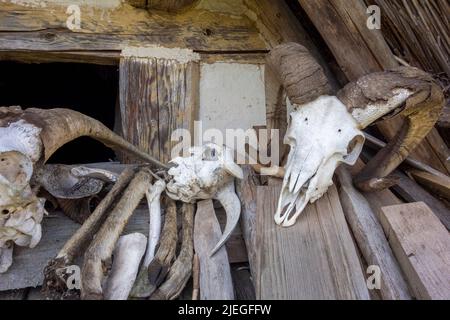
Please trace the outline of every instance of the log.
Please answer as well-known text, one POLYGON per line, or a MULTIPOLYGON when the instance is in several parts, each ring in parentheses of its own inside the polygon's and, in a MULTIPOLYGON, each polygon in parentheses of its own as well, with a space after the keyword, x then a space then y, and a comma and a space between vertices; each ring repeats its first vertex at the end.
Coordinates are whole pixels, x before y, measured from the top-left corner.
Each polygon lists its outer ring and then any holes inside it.
POLYGON ((171 154, 172 148, 179 141, 171 141, 173 132, 177 129, 187 129, 193 137, 193 125, 198 113, 199 83, 199 55, 195 54, 190 50, 182 49, 166 49, 162 48, 144 49, 135 48, 124 51, 120 64, 120 106, 122 125, 122 131, 124 138, 154 156, 165 164, 172 158, 171 154))
POLYGON ((399 262, 417 299, 433 299, 446 300, 450 299, 450 238, 448 232, 425 203, 421 202, 412 203, 386 207, 382 208, 385 225, 388 226, 388 239, 399 262))
POLYGON ((226 51, 251 51, 266 50, 266 45, 260 37, 258 32, 252 21, 244 16, 238 16, 223 12, 216 12, 204 10, 190 10, 183 14, 157 14, 127 5, 111 8, 81 7, 81 30, 69 30, 66 23, 68 18, 67 5, 47 4, 44 8, 40 7, 31 8, 18 4, 2 2, 0 6, 0 51, 23 51, 32 53, 38 51, 76 52, 93 53, 99 52, 100 59, 102 52, 119 51, 128 46, 145 46, 156 43, 164 46, 189 48, 197 50, 226 51))
MULTIPOLYGON (((349 81, 355 81, 360 77, 369 73, 385 70, 398 66, 397 62, 389 48, 380 30, 370 30, 366 24, 367 20, 366 7, 362 0, 349 0, 345 1, 335 0, 321 0, 315 1, 299 0, 301 5, 327 44, 349 81)), ((444 173, 450 174, 450 164, 446 160, 450 155, 449 151, 445 149, 445 143, 434 128, 422 143, 411 153, 411 157, 423 162, 444 173)), ((391 140, 401 126, 403 119, 395 118, 378 123, 377 127, 387 140, 391 140)))
POLYGON ((279 197, 281 186, 263 186, 257 187, 257 250, 258 272, 256 282, 256 299, 359 299, 366 300, 370 299, 363 273, 340 203, 336 188, 332 186, 324 196, 313 204, 308 205, 296 224, 288 228, 281 228, 274 223, 273 217, 279 197))
POLYGON ((194 225, 194 247, 200 263, 200 275, 199 279, 200 287, 200 300, 234 300, 234 292, 229 262, 225 247, 220 248, 213 256, 210 256, 211 251, 219 240, 222 234, 214 210, 213 205, 211 200, 204 200, 197 203, 197 210, 194 225))
POLYGON ((346 219, 350 226, 359 248, 368 266, 373 265, 380 267, 381 273, 381 282, 380 294, 383 300, 406 300, 411 298, 407 284, 404 279, 400 269, 385 236, 381 225, 375 214, 372 210, 368 202, 360 192, 354 188, 351 176, 349 172, 344 166, 340 166, 336 171, 339 182, 339 191, 340 199, 346 219))

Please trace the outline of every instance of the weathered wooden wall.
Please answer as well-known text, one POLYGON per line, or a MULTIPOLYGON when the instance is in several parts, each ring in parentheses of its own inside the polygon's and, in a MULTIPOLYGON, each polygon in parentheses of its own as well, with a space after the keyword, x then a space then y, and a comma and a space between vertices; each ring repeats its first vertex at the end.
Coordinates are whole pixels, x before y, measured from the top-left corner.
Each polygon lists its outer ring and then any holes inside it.
POLYGON ((120 64, 120 113, 122 125, 122 135, 129 141, 151 154, 162 162, 167 163, 171 158, 171 149, 178 141, 171 141, 173 130, 184 128, 192 132, 194 120, 197 118, 199 89, 199 66, 197 61, 181 62, 174 59, 128 56, 122 58, 120 64))

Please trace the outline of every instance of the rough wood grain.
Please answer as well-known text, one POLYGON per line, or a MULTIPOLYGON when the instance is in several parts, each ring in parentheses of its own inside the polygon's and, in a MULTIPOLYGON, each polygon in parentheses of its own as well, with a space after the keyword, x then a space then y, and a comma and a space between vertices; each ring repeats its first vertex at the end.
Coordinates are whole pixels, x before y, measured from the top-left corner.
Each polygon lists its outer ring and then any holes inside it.
POLYGON ((303 213, 294 226, 287 228, 282 228, 274 223, 273 218, 280 191, 280 186, 259 186, 257 190, 257 248, 259 269, 256 284, 256 294, 258 299, 370 299, 363 274, 350 233, 346 224, 336 189, 333 185, 326 194, 314 204, 308 205, 303 213))
POLYGON ((237 193, 241 201, 241 226, 245 243, 247 250, 249 263, 253 281, 256 279, 257 271, 257 254, 256 247, 257 249, 256 238, 256 214, 257 206, 256 204, 257 188, 258 183, 256 175, 249 165, 242 166, 244 175, 243 179, 238 181, 236 185, 237 193))
MULTIPOLYGON (((56 255, 66 242, 75 232, 80 226, 57 211, 49 216, 44 218, 43 225, 43 235, 39 244, 33 249, 18 247, 15 248, 13 264, 8 272, 0 275, 0 291, 22 288, 35 287, 42 284, 43 278, 43 271, 48 262, 56 255)), ((148 234, 148 209, 144 207, 137 209, 135 213, 130 220, 123 234, 135 232, 140 232, 144 234, 148 234)))
POLYGON ((417 181, 425 187, 435 192, 439 195, 446 198, 446 199, 450 200, 450 177, 446 176, 438 176, 425 172, 417 170, 410 170, 409 172, 413 177, 417 181))
POLYGON ((344 166, 340 166, 336 171, 339 182, 339 194, 345 216, 365 260, 368 265, 374 265, 379 267, 382 275, 380 293, 381 297, 386 300, 411 299, 408 287, 405 281, 395 258, 385 236, 381 225, 375 214, 367 201, 359 191, 355 189, 352 182, 352 178, 348 170, 344 166))
POLYGON ((151 154, 162 162, 167 163, 171 158, 172 146, 179 142, 171 142, 172 131, 183 128, 193 131, 193 122, 197 115, 198 110, 199 68, 196 62, 181 63, 171 59, 130 57, 122 57, 120 64, 120 105, 123 137, 151 154))
MULTIPOLYGON (((371 30, 366 27, 367 20, 366 7, 362 0, 320 0, 316 1, 298 0, 322 36, 329 47, 348 80, 353 81, 368 73, 390 69, 398 65, 380 30, 371 30)), ((450 164, 445 160, 450 156, 449 151, 444 149, 445 143, 434 128, 422 143, 411 153, 411 157, 423 162, 445 173, 450 173, 450 164)), ((402 119, 395 118, 378 123, 377 125, 382 134, 389 140, 393 138, 402 124, 402 119)))
POLYGON ((220 226, 215 215, 213 205, 211 200, 204 200, 197 203, 197 209, 194 226, 194 245, 195 251, 198 256, 200 264, 200 300, 234 300, 234 292, 229 262, 225 247, 222 247, 215 255, 210 256, 211 251, 221 236, 220 226))
POLYGON ((425 203, 421 202, 412 203, 385 207, 382 209, 388 230, 388 239, 399 262, 415 294, 418 299, 441 299, 446 300, 450 299, 450 237, 448 232, 425 203))
POLYGON ((142 46, 150 44, 158 44, 173 47, 184 47, 199 50, 232 51, 242 50, 247 51, 266 49, 266 45, 260 37, 252 21, 244 16, 232 16, 226 13, 201 10, 189 10, 181 14, 172 14, 160 12, 156 13, 140 9, 124 4, 116 8, 108 9, 92 7, 88 8, 81 6, 81 30, 68 30, 66 23, 68 16, 66 12, 67 6, 48 5, 44 8, 39 7, 31 8, 16 4, 1 2, 0 7, 0 50, 18 51, 120 51, 127 46, 142 46))
POLYGON ((407 202, 417 202, 421 201, 425 203, 430 207, 432 211, 440 220, 449 231, 450 229, 450 209, 445 206, 445 204, 440 201, 416 183, 403 173, 399 171, 395 171, 394 174, 399 179, 397 184, 392 188, 407 202))

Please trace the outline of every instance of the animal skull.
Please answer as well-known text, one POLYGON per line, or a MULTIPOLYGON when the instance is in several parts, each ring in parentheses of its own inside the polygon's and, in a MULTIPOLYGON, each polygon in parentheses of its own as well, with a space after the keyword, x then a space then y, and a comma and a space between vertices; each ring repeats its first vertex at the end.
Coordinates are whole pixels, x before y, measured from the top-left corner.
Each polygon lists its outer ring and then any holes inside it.
MULTIPOLYGON (((96 170, 92 171, 85 168, 78 168, 65 175, 71 179, 63 181, 59 186, 44 179, 53 176, 45 170, 45 163, 55 151, 65 144, 81 136, 89 136, 117 149, 160 167, 165 166, 113 133, 99 122, 93 119, 74 111, 66 109, 57 109, 45 110, 32 108, 24 110, 17 106, 0 108, 0 273, 7 271, 12 262, 12 255, 13 245, 33 247, 39 243, 41 236, 41 222, 46 212, 44 208, 44 199, 36 196, 41 186, 47 188, 49 192, 67 198, 71 195, 60 194, 71 190, 77 181, 85 181, 85 190, 96 193, 102 183, 97 180, 84 178, 82 176, 97 178, 103 173, 96 170)), ((74 198, 86 196, 86 192, 79 194, 74 198)))
POLYGON ((294 224, 298 216, 309 202, 314 202, 324 194, 332 183, 332 177, 335 169, 342 162, 353 165, 357 159, 364 143, 364 135, 358 128, 358 124, 352 116, 348 113, 346 108, 335 96, 322 96, 311 102, 298 107, 290 115, 290 124, 283 142, 289 144, 291 149, 288 158, 280 197, 275 217, 276 223, 286 227, 294 224))
POLYGON ((243 179, 243 174, 242 169, 233 161, 233 153, 229 148, 220 146, 213 143, 207 143, 200 147, 192 147, 190 150, 191 155, 188 157, 178 157, 170 161, 177 166, 169 169, 168 173, 172 178, 167 185, 167 191, 168 196, 175 200, 180 200, 184 202, 191 203, 201 199, 218 199, 226 211, 227 217, 227 223, 223 234, 217 245, 212 251, 212 255, 224 244, 231 234, 239 219, 240 213, 240 202, 235 192, 234 178, 243 179))
POLYGON ((286 166, 283 183, 275 218, 276 223, 285 226, 292 226, 307 204, 315 201, 323 195, 331 184, 334 171, 341 162, 353 165, 357 159, 364 143, 363 129, 381 117, 402 115, 407 119, 393 140, 371 160, 355 179, 356 186, 365 191, 375 190, 387 187, 394 180, 387 177, 408 155, 421 141, 433 127, 444 104, 442 91, 430 75, 416 68, 408 67, 400 67, 390 71, 369 74, 347 85, 337 93, 337 96, 331 96, 331 90, 320 66, 303 46, 293 43, 287 43, 274 48, 269 55, 267 62, 277 74, 295 111, 291 113, 290 123, 284 141, 291 146, 286 166))

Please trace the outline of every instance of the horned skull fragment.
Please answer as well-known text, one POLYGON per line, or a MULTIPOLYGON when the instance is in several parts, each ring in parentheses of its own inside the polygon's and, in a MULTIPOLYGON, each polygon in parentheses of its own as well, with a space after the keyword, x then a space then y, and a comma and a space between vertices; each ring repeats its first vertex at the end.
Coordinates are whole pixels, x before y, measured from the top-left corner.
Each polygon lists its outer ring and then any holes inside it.
POLYGON ((405 122, 395 138, 370 161, 354 180, 357 186, 364 191, 376 190, 387 187, 392 180, 387 177, 408 155, 432 129, 444 104, 443 92, 430 75, 416 68, 408 67, 400 67, 390 71, 369 74, 347 85, 334 96, 320 66, 302 45, 292 43, 287 43, 274 48, 269 55, 268 64, 277 74, 287 94, 288 102, 292 103, 294 110, 290 115, 289 127, 283 141, 291 146, 285 169, 285 173, 277 210, 275 214, 275 222, 283 226, 292 226, 307 204, 320 198, 332 183, 333 174, 338 165, 343 162, 352 165, 358 158, 364 142, 363 129, 380 118, 398 115, 405 117, 405 122))
POLYGON ((169 169, 168 174, 172 177, 167 186, 166 194, 174 200, 180 200, 184 202, 191 203, 203 199, 217 199, 221 203, 225 210, 227 215, 227 221, 225 229, 221 239, 212 251, 212 255, 219 249, 230 236, 240 217, 240 202, 235 192, 234 178, 242 179, 243 175, 242 169, 234 162, 233 153, 228 147, 219 145, 212 143, 207 143, 200 147, 198 146, 190 148, 190 157, 179 157, 175 158, 170 162, 176 166, 169 169))
MULTIPOLYGON (((53 109, 47 110, 30 108, 23 111, 20 107, 0 107, 0 272, 6 272, 12 263, 12 255, 13 245, 34 247, 39 243, 41 236, 41 222, 45 213, 44 204, 45 200, 37 196, 40 187, 46 188, 48 192, 63 197, 68 196, 60 193, 69 190, 76 176, 96 174, 82 167, 70 173, 71 180, 65 185, 56 186, 46 179, 51 177, 45 169, 45 163, 55 151, 65 144, 81 136, 88 136, 98 140, 113 148, 120 148, 120 150, 156 166, 165 168, 166 166, 119 137, 99 122, 75 111, 67 109, 53 109)), ((90 192, 97 187, 95 183, 86 189, 90 192)), ((75 195, 81 198, 86 193, 75 195)))

